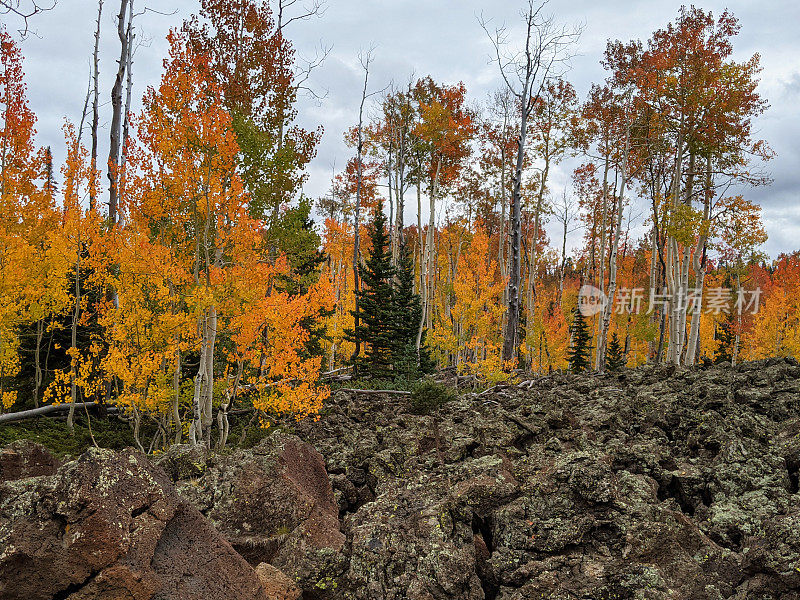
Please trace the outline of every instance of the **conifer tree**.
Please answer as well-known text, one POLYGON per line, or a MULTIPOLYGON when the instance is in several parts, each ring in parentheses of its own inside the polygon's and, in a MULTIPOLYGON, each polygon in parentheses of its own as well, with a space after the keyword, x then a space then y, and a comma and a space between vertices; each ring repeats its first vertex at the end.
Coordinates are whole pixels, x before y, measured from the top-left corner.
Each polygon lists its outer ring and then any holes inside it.
POLYGON ((607 371, 619 371, 626 367, 627 363, 627 357, 623 349, 616 332, 611 335, 610 341, 606 349, 605 363, 607 371))
MULTIPOLYGON (((713 360, 715 364, 731 364, 734 352, 735 338, 733 315, 728 312, 720 315, 720 319, 715 325, 715 335, 716 345, 714 352, 713 360)), ((730 273, 726 272, 722 285, 724 289, 730 289, 733 285, 730 273)))
POLYGON ((432 355, 429 347, 427 343, 427 336, 428 330, 424 329, 421 336, 420 346, 418 354, 419 363, 419 373, 425 375, 434 373, 437 367, 437 363, 435 359, 432 355))
POLYGON ((358 294, 360 321, 357 327, 347 332, 348 339, 354 342, 360 341, 366 350, 363 356, 358 358, 355 365, 356 371, 374 378, 389 378, 393 376, 392 368, 393 354, 396 347, 395 336, 396 335, 393 281, 395 270, 391 264, 391 252, 389 246, 389 238, 386 228, 386 217, 383 212, 383 204, 379 201, 375 209, 373 219, 367 226, 373 252, 360 271, 362 282, 362 287, 358 294))
POLYGON ((735 334, 733 330, 733 320, 730 314, 727 315, 715 325, 715 336, 717 344, 714 350, 714 363, 719 364, 731 364, 735 339, 735 334))
POLYGON ((414 281, 415 277, 412 251, 404 240, 400 248, 393 302, 395 334, 395 346, 393 352, 393 361, 395 376, 410 379, 417 378, 420 374, 430 372, 434 364, 427 347, 424 343, 424 333, 418 356, 416 349, 416 340, 418 332, 418 325, 422 316, 422 305, 419 295, 414 292, 414 281))
POLYGON ((571 328, 572 345, 567 353, 569 368, 572 372, 583 372, 589 367, 590 361, 590 353, 591 347, 589 330, 584 317, 580 310, 576 307, 574 311, 574 317, 571 328))

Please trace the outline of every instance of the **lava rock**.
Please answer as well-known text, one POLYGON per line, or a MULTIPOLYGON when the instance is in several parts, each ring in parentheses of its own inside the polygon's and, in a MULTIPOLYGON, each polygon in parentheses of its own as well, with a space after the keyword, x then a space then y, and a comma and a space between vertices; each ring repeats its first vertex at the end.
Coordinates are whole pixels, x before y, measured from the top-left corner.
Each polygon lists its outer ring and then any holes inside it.
POLYGON ((297 435, 321 451, 334 481, 346 543, 347 567, 336 580, 333 597, 354 600, 444 599, 616 598, 622 600, 800 600, 800 523, 797 516, 800 455, 800 369, 794 360, 774 359, 736 366, 707 365, 702 368, 650 366, 626 370, 623 376, 555 373, 520 386, 501 386, 488 393, 463 395, 430 417, 411 415, 392 396, 335 394, 321 419, 297 425, 297 435))
POLYGON ((217 456, 210 460, 202 477, 178 483, 178 492, 203 513, 217 529, 252 566, 269 562, 306 589, 321 589, 344 571, 344 534, 340 531, 339 510, 322 456, 312 447, 296 437, 276 432, 251 450, 238 450, 228 455, 217 456))
POLYGON ((0 482, 9 481, 31 477, 54 474, 61 463, 44 446, 26 440, 14 442, 0 450, 0 482))
POLYGON ((248 600, 267 600, 268 596, 260 579, 249 565, 193 506, 179 497, 165 474, 137 452, 91 449, 76 460, 65 464, 53 474, 7 482, 0 485, 0 597, 4 600, 32 600, 57 598, 69 600, 205 600, 237 598, 248 600))

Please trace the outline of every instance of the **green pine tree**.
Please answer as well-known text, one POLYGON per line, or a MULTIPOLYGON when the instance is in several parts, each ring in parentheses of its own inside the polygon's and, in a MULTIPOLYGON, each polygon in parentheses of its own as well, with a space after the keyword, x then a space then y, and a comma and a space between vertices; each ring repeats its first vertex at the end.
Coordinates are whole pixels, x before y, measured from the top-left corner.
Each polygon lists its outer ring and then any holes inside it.
POLYGON ((627 358, 616 332, 613 332, 606 350, 605 362, 607 370, 613 372, 621 370, 627 366, 627 358))
MULTIPOLYGON (((717 364, 730 364, 732 360, 735 342, 734 324, 733 317, 730 313, 725 313, 715 327, 715 339, 717 343, 714 352, 713 362, 717 364)), ((733 286, 730 273, 726 273, 722 286, 729 289, 733 286)))
POLYGON ((587 324, 583 315, 577 307, 574 309, 574 316, 571 328, 572 343, 567 355, 569 365, 569 369, 573 372, 583 372, 589 368, 591 357, 591 342, 587 324))
POLYGON ((733 349, 735 342, 735 335, 733 329, 733 320, 729 314, 715 325, 715 336, 717 344, 714 350, 714 363, 719 364, 731 364, 733 353, 733 349))
POLYGON ((373 252, 360 271, 362 288, 357 292, 360 318, 360 326, 345 333, 352 342, 360 341, 365 350, 364 355, 358 358, 355 366, 358 373, 381 379, 393 377, 392 363, 395 347, 395 315, 393 281, 395 270, 391 264, 391 257, 389 249, 389 239, 386 229, 386 217, 383 212, 383 204, 379 201, 372 220, 367 226, 373 252))
POLYGON ((411 249, 403 242, 400 248, 396 282, 393 301, 395 336, 395 345, 393 351, 393 363, 395 376, 410 380, 418 378, 422 374, 431 372, 433 363, 428 349, 424 343, 424 333, 418 356, 416 349, 416 339, 422 314, 422 307, 419 295, 414 292, 414 282, 415 278, 413 258, 411 249))
POLYGON ((429 346, 427 344, 427 328, 422 333, 419 352, 419 370, 421 374, 425 375, 434 373, 437 367, 437 363, 431 354, 429 346))

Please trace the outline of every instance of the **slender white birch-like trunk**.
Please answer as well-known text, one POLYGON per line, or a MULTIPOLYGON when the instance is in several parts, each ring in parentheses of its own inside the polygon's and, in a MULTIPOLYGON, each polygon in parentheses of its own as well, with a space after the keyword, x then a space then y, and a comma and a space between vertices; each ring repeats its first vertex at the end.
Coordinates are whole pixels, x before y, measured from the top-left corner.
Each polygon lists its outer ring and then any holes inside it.
POLYGON ((618 266, 618 253, 620 240, 625 188, 626 184, 630 143, 630 124, 626 129, 625 147, 621 172, 621 182, 617 202, 612 244, 610 249, 609 270, 609 281, 601 327, 598 336, 596 359, 596 369, 603 373, 605 366, 605 357, 607 337, 612 313, 614 308, 616 293, 618 266))

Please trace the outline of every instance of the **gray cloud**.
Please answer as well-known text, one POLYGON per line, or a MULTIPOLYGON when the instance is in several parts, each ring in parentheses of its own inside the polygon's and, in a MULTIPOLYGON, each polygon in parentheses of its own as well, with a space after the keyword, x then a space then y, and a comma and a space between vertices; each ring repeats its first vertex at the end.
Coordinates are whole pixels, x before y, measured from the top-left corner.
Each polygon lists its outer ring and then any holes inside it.
MULTIPOLYGON (((358 51, 375 46, 375 57, 370 86, 377 90, 394 81, 402 86, 413 73, 449 83, 464 81, 472 99, 482 100, 502 83, 494 66, 488 64, 490 46, 476 19, 478 14, 509 26, 510 35, 522 33, 517 0, 498 2, 470 0, 329 0, 327 12, 322 19, 292 24, 288 33, 302 55, 310 56, 321 40, 334 46, 330 56, 311 82, 316 90, 329 90, 325 100, 301 99, 300 122, 307 127, 325 126, 325 134, 304 192, 315 197, 327 191, 333 163, 342 168, 351 152, 342 142, 343 132, 356 121, 362 75, 357 60, 358 51)), ((797 191, 800 187, 800 126, 795 115, 800 89, 800 54, 794 29, 800 18, 800 5, 790 0, 754 3, 748 0, 726 2, 713 0, 702 5, 718 14, 727 7, 741 20, 742 31, 736 42, 736 57, 741 60, 759 51, 763 66, 761 91, 769 100, 772 108, 755 123, 760 135, 771 144, 779 156, 768 166, 776 182, 771 188, 744 191, 749 197, 762 203, 770 237, 766 249, 771 255, 797 248, 799 236, 797 191)), ((77 122, 86 89, 96 6, 92 0, 60 0, 55 10, 38 16, 32 25, 38 33, 22 43, 31 103, 38 116, 38 143, 52 145, 57 161, 63 158, 61 126, 65 117, 77 122)), ((652 31, 675 17, 680 3, 648 0, 618 1, 577 0, 572 2, 554 1, 548 5, 559 21, 584 27, 568 77, 581 95, 605 76, 599 61, 607 39, 646 39, 652 31)), ((198 8, 194 0, 150 0, 162 12, 176 12, 168 17, 150 13, 140 19, 141 28, 152 43, 139 49, 134 66, 137 99, 147 85, 157 84, 166 50, 165 34, 198 8)), ((117 51, 113 20, 114 2, 106 0, 101 61, 103 103, 108 101, 117 51)), ((568 168, 554 173, 554 188, 569 183, 568 168)))

